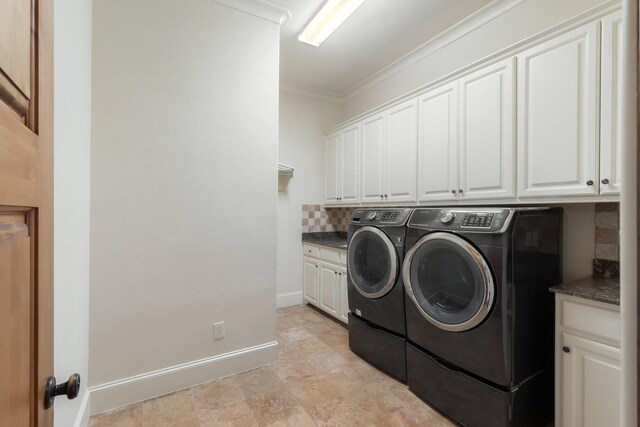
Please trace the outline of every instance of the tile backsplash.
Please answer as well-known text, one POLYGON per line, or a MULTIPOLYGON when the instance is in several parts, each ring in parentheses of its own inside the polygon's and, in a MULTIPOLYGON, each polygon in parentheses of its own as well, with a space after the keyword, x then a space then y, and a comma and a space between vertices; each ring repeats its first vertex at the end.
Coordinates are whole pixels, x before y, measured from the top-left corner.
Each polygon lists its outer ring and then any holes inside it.
POLYGON ((302 204, 302 233, 323 232, 348 232, 348 222, 354 208, 344 207, 346 208, 326 208, 321 205, 302 204))
POLYGON ((593 274, 596 276, 609 276, 614 277, 619 276, 619 254, 620 250, 619 235, 619 203, 597 203, 595 209, 595 256, 593 262, 593 274))
POLYGON ((596 244, 595 255, 596 259, 615 261, 619 260, 619 203, 598 203, 595 207, 595 222, 596 226, 595 233, 596 244))

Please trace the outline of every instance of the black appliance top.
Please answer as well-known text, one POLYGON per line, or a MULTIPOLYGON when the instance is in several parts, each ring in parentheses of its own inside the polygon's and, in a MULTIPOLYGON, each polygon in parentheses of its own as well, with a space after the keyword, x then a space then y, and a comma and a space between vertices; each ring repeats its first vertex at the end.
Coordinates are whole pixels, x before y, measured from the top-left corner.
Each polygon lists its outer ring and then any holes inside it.
POLYGON ((382 226, 401 226, 405 225, 412 211, 410 208, 373 208, 369 209, 356 209, 351 216, 349 223, 352 224, 382 226))
POLYGON ((496 234, 503 233, 508 229, 515 212, 520 211, 544 210, 549 208, 518 208, 488 207, 476 208, 457 207, 453 208, 423 208, 415 209, 408 222, 408 226, 414 228, 421 228, 433 230, 468 231, 482 233, 491 233, 496 234))

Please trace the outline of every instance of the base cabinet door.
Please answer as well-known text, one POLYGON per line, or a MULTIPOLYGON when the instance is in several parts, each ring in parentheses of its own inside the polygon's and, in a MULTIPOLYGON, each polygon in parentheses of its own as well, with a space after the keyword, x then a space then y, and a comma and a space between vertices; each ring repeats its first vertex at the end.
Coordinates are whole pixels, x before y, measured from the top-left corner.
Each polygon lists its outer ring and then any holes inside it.
POLYGON ((620 352, 618 348, 567 333, 562 333, 562 355, 561 360, 562 380, 561 403, 562 411, 562 427, 579 427, 620 426, 620 352))
POLYGON ((338 318, 339 300, 339 287, 340 283, 339 278, 339 267, 328 263, 320 263, 320 308, 332 315, 338 318))
POLYGON ((339 274, 339 290, 340 294, 339 309, 339 319, 344 322, 348 324, 348 317, 349 309, 348 300, 347 277, 347 272, 345 267, 340 267, 339 274))
POLYGON ((320 270, 318 261, 307 257, 303 257, 303 294, 304 300, 318 306, 319 300, 318 295, 320 270))

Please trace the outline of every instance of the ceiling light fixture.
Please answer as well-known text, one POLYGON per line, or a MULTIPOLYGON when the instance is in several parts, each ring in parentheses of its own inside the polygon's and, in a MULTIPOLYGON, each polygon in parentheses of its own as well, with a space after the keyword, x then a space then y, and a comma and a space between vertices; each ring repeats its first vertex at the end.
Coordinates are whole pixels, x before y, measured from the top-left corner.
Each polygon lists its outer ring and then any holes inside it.
POLYGON ((298 37, 299 41, 318 47, 365 1, 363 0, 328 0, 303 31, 298 37))

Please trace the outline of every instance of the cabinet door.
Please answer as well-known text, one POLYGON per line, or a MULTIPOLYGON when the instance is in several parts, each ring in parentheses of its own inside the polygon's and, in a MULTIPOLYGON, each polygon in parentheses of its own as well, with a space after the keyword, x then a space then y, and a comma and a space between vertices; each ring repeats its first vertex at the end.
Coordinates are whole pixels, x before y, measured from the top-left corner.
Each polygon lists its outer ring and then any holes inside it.
POLYGON ((387 162, 385 200, 391 202, 412 202, 416 201, 417 181, 417 100, 413 99, 390 109, 388 113, 388 133, 386 155, 387 162))
POLYGON ((361 156, 362 160, 361 187, 361 202, 374 202, 379 203, 383 201, 383 166, 384 148, 386 144, 386 123, 385 116, 381 114, 367 119, 362 122, 362 137, 361 156))
POLYGON ((590 23, 539 45, 518 55, 518 197, 566 195, 593 195, 598 193, 597 136, 598 122, 597 105, 598 23, 590 23))
POLYGON ((359 199, 359 181, 360 145, 360 123, 346 128, 341 133, 342 148, 341 151, 342 155, 341 162, 341 179, 339 179, 341 192, 339 191, 341 203, 357 203, 359 199))
POLYGON ((458 187, 457 174, 457 142, 457 81, 427 93, 419 98, 418 149, 418 201, 456 200, 458 187))
POLYGON ((320 302, 319 306, 324 310, 333 316, 338 317, 339 289, 340 282, 338 272, 339 274, 339 267, 331 264, 321 263, 320 266, 320 302))
POLYGON ((315 305, 319 304, 318 298, 319 276, 319 262, 311 258, 303 257, 303 292, 304 300, 309 302, 315 305))
POLYGON ((338 202, 338 178, 340 167, 339 149, 340 145, 340 136, 336 133, 325 140, 325 203, 330 204, 334 204, 338 202))
POLYGON ((514 93, 513 64, 514 60, 510 58, 459 79, 460 95, 459 168, 460 172, 461 199, 509 198, 514 196, 515 183, 514 166, 515 161, 514 110, 514 93))
POLYGON ((348 324, 348 315, 349 311, 348 298, 347 277, 347 273, 346 268, 340 266, 339 273, 339 286, 340 290, 339 307, 339 319, 344 322, 348 324))
POLYGON ((562 344, 569 352, 562 351, 561 365, 562 375, 562 398, 561 402, 562 426, 568 427, 620 426, 620 350, 616 348, 594 341, 569 334, 562 333, 562 344))
POLYGON ((619 194, 620 190, 621 166, 621 117, 618 107, 621 93, 622 67, 622 54, 621 49, 622 35, 622 12, 618 11, 602 19, 601 93, 601 127, 600 150, 600 194, 619 194))

